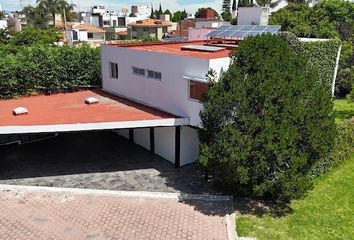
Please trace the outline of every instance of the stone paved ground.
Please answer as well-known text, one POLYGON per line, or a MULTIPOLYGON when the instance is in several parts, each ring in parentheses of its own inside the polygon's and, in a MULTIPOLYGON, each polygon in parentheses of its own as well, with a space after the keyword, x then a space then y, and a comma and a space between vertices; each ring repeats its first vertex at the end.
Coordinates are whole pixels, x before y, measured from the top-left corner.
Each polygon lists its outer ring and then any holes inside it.
POLYGON ((197 193, 215 193, 213 186, 204 180, 203 173, 196 165, 190 165, 176 170, 173 165, 167 161, 134 144, 112 132, 89 132, 87 133, 79 133, 61 134, 56 138, 42 142, 18 146, 12 146, 0 147, 0 184, 9 184, 41 186, 99 189, 114 190, 139 191, 174 192, 197 193))
POLYGON ((209 202, 193 201, 181 203, 175 200, 163 200, 96 195, 80 195, 71 193, 21 190, 4 190, 0 191, 0 239, 32 240, 51 239, 59 240, 101 239, 113 239, 126 240, 143 239, 162 240, 175 239, 226 240, 227 236, 225 221, 225 202, 209 202))

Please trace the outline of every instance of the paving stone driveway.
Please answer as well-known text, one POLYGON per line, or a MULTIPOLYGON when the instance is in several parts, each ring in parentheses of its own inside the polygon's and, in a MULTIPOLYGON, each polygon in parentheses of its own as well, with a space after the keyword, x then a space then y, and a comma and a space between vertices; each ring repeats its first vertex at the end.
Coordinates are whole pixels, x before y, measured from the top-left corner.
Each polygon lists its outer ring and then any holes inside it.
POLYGON ((0 147, 0 184, 9 184, 41 186, 98 189, 136 191, 203 193, 215 193, 213 186, 204 180, 203 173, 196 165, 190 165, 176 170, 173 165, 167 161, 134 144, 114 133, 109 132, 102 132, 74 133, 61 134, 56 138, 42 142, 19 146, 12 146, 0 147))
POLYGON ((175 239, 227 240, 227 233, 225 224, 225 202, 204 202, 192 201, 185 203, 171 200, 132 198, 98 195, 80 195, 72 193, 37 191, 15 190, 1 189, 0 194, 0 233, 1 239, 31 240, 52 239, 74 240, 87 239, 125 239, 129 240, 142 239, 162 240, 175 239))

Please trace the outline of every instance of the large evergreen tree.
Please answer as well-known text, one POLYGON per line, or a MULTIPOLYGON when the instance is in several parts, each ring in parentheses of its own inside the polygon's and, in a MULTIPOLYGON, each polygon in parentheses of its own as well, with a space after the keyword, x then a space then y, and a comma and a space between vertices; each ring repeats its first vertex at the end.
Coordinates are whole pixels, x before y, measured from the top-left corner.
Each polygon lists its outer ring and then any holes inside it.
POLYGON ((248 38, 242 42, 233 57, 233 62, 229 69, 218 82, 213 83, 204 102, 204 109, 201 115, 203 128, 200 132, 201 150, 201 162, 215 179, 236 192, 255 196, 270 197, 276 199, 288 200, 301 197, 311 186, 308 176, 311 168, 328 154, 333 146, 335 135, 335 126, 332 111, 333 106, 330 88, 327 83, 318 81, 318 72, 300 55, 296 54, 285 40, 279 36, 265 35, 248 38))

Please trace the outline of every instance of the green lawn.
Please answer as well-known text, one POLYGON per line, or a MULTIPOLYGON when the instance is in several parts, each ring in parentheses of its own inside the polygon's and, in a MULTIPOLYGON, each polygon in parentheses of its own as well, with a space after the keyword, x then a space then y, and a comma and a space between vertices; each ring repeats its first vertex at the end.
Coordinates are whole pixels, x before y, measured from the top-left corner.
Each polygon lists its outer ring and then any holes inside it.
POLYGON ((338 123, 346 119, 349 119, 354 116, 354 103, 348 103, 348 101, 344 99, 339 99, 334 101, 334 106, 336 121, 338 123))
POLYGON ((280 217, 275 217, 270 214, 273 211, 269 211, 262 215, 245 213, 241 214, 237 214, 237 231, 240 236, 255 236, 259 239, 309 239, 313 240, 318 239, 354 239, 354 154, 350 159, 334 170, 315 180, 315 188, 302 200, 293 201, 290 206, 291 212, 280 217))

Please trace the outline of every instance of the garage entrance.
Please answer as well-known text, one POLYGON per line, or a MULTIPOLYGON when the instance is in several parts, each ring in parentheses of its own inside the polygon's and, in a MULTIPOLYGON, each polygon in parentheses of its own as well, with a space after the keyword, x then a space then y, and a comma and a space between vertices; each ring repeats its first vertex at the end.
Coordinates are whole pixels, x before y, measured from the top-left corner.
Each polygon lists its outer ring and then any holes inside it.
POLYGON ((59 94, 47 96, 42 95, 40 96, 28 97, 12 100, 0 101, 0 145, 17 141, 16 136, 22 135, 20 142, 25 141, 23 136, 30 137, 29 142, 42 137, 42 136, 68 132, 72 132, 106 130, 112 130, 124 137, 173 163, 176 168, 194 162, 198 159, 199 145, 197 130, 189 126, 189 118, 177 116, 133 101, 110 94, 101 90, 96 89, 71 93, 59 94), (16 109, 21 109, 21 115, 16 115, 16 109), (12 135, 16 138, 11 139, 12 135))
POLYGON ((55 137, 42 141, 19 145, 0 146, 1 157, 0 162, 0 184, 13 184, 20 185, 99 189, 112 190, 167 192, 206 193, 215 193, 213 186, 204 180, 203 171, 193 164, 180 168, 174 168, 173 164, 143 148, 112 131, 92 131, 90 132, 60 133, 55 137))

